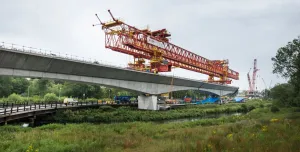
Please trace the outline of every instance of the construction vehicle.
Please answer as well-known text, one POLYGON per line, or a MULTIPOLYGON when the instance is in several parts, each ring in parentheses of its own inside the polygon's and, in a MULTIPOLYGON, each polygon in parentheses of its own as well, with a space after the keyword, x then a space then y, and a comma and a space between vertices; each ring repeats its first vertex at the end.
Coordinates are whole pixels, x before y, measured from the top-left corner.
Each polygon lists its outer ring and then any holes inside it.
POLYGON ((114 99, 115 103, 120 104, 128 104, 129 103, 130 104, 132 102, 136 102, 136 99, 135 101, 131 100, 134 98, 137 99, 137 97, 135 96, 115 96, 114 99))
POLYGON ((140 71, 150 72, 156 74, 163 72, 171 72, 172 67, 174 66, 188 70, 208 75, 208 79, 207 82, 223 84, 231 84, 232 79, 237 80, 239 79, 239 73, 233 70, 229 69, 229 60, 209 60, 205 58, 169 42, 169 39, 171 35, 166 29, 152 31, 147 28, 145 29, 139 29, 133 26, 127 24, 119 19, 116 19, 112 14, 110 10, 107 10, 112 18, 112 21, 106 22, 101 21, 97 14, 96 15, 99 21, 102 28, 105 34, 105 47, 112 50, 134 56, 134 62, 128 64, 128 68, 140 71), (149 61, 149 65, 146 64, 146 60, 149 61), (218 80, 214 78, 219 78, 218 80))

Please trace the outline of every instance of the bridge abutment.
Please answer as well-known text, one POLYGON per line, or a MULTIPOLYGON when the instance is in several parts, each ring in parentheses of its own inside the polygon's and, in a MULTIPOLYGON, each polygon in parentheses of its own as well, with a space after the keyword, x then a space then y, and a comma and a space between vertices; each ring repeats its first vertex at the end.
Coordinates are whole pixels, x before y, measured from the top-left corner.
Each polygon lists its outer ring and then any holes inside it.
POLYGON ((157 96, 155 95, 145 96, 141 95, 139 96, 138 97, 138 109, 154 110, 158 110, 157 101, 157 96))

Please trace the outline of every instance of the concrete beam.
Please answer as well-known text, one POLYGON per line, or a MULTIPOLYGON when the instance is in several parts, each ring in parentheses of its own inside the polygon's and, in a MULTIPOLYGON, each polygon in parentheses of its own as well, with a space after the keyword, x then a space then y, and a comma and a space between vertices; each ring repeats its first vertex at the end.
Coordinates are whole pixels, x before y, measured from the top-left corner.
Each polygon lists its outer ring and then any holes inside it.
MULTIPOLYGON (((238 88, 236 87, 225 85, 220 85, 191 79, 168 76, 158 75, 150 73, 137 71, 100 64, 95 64, 90 62, 68 59, 70 58, 63 58, 61 57, 22 51, 13 49, 0 48, 0 68, 15 69, 23 70, 28 71, 45 72, 55 74, 62 74, 70 76, 79 76, 95 78, 103 78, 108 79, 141 82, 157 84, 165 85, 169 86, 173 78, 173 81, 174 86, 181 86, 195 88, 202 88, 214 90, 223 90, 235 92, 238 88)), ((152 90, 157 89, 156 93, 157 92, 163 92, 158 88, 154 85, 147 85, 147 89, 152 90)), ((112 84, 115 86, 122 86, 122 84, 113 84, 114 83, 122 83, 122 81, 113 81, 108 84, 112 84)), ((44 76, 31 72, 32 76, 42 77, 44 76)), ((176 90, 184 90, 181 88, 173 88, 176 90)), ((77 80, 75 81, 87 81, 85 80, 77 80)), ((50 78, 56 76, 49 76, 50 78)), ((69 79, 76 79, 74 77, 69 79)), ((145 92, 151 92, 146 90, 145 92)))
MULTIPOLYGON (((142 82, 119 80, 104 78, 89 77, 83 76, 70 75, 53 73, 23 70, 16 69, 0 68, 0 75, 5 76, 29 77, 36 77, 48 79, 53 79, 64 80, 68 81, 81 82, 95 84, 99 84, 107 86, 115 87, 124 89, 131 90, 138 92, 152 94, 152 95, 156 95, 168 92, 170 91, 171 85, 142 82)), ((231 91, 226 91, 211 89, 201 88, 189 87, 173 85, 172 87, 172 91, 189 90, 199 90, 213 93, 214 94, 221 95, 225 95, 230 93, 234 93, 231 91)))

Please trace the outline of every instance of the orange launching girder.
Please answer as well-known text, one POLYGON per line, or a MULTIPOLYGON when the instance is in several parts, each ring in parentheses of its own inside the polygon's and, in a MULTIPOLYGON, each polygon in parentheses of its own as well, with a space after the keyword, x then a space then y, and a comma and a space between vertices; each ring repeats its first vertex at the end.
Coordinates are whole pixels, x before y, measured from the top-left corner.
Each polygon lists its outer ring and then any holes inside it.
POLYGON ((150 30, 141 30, 127 24, 119 20, 114 18, 110 11, 109 12, 114 21, 103 23, 99 20, 105 33, 105 47, 115 51, 131 55, 135 58, 142 58, 147 59, 153 61, 156 56, 160 57, 167 65, 162 64, 159 60, 154 65, 159 67, 151 67, 151 69, 155 68, 156 72, 160 67, 158 66, 166 66, 169 68, 164 72, 171 71, 171 66, 174 66, 193 71, 209 75, 208 82, 225 83, 230 84, 232 79, 239 80, 239 73, 228 68, 228 60, 209 60, 203 57, 184 49, 169 42, 169 40, 167 37, 171 36, 166 29, 159 30, 151 32, 150 30), (214 80, 214 76, 220 78, 220 80, 214 80))

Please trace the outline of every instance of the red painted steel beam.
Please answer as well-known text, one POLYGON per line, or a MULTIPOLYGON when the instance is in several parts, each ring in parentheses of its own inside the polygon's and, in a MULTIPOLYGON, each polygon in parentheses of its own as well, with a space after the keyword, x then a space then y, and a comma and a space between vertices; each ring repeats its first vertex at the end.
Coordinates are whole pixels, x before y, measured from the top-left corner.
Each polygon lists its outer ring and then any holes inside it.
MULTIPOLYGON (((174 66, 193 71, 205 74, 212 76, 221 78, 226 77, 237 80, 239 79, 239 73, 235 71, 230 69, 226 66, 224 66, 222 62, 217 60, 209 60, 205 58, 187 50, 168 42, 161 37, 157 36, 152 36, 146 31, 140 30, 136 28, 118 20, 114 19, 117 24, 111 23, 107 24, 103 24, 102 28, 105 32, 105 47, 115 51, 131 55, 141 58, 150 59, 154 56, 153 51, 155 48, 162 52, 162 57, 174 66)), ((154 31, 155 34, 161 30, 157 30, 159 31, 154 31)))

